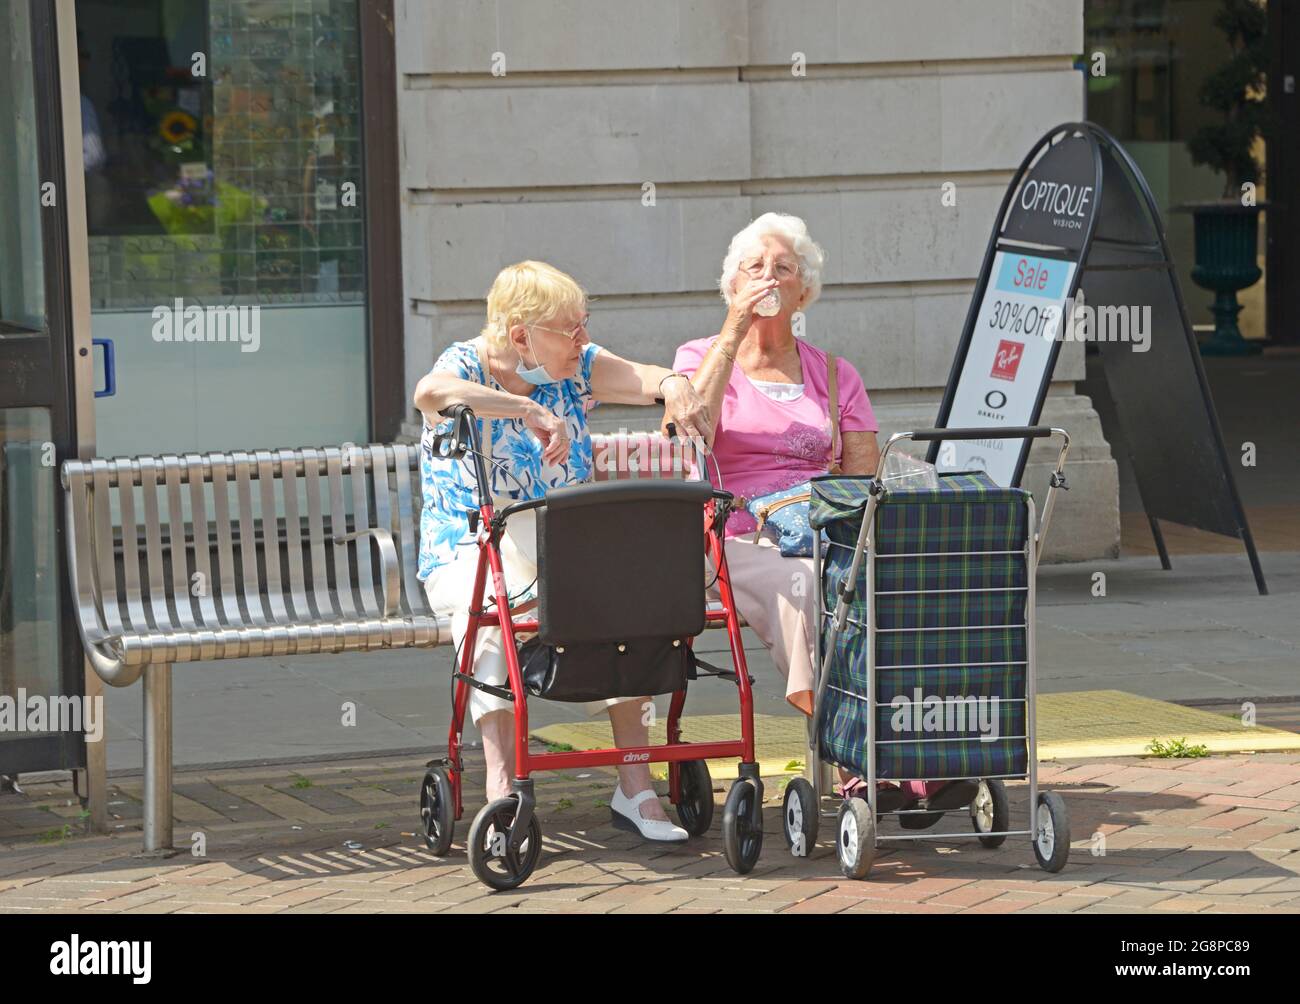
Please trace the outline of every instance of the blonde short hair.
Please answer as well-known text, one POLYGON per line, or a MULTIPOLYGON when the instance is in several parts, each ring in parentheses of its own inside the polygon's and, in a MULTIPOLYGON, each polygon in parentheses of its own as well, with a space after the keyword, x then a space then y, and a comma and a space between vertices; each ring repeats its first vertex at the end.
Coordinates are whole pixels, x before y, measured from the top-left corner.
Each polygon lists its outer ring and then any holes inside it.
POLYGON ((769 235, 786 239, 800 262, 801 281, 809 292, 802 308, 807 309, 819 296, 822 286, 822 271, 825 261, 825 251, 811 239, 805 220, 790 214, 768 212, 755 219, 733 237, 724 260, 719 283, 720 291, 725 302, 730 306, 733 296, 731 287, 744 257, 761 247, 762 238, 769 235))
POLYGON ((503 346, 507 340, 509 330, 517 325, 542 324, 566 313, 579 317, 586 312, 587 294, 570 275, 544 262, 528 260, 501 269, 486 297, 487 320, 481 334, 496 346, 503 346))

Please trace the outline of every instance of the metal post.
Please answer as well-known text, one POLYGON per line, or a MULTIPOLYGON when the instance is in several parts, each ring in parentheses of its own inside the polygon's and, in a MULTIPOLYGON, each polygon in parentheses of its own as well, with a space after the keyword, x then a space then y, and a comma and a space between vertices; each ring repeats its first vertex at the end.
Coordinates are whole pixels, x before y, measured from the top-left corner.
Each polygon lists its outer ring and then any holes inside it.
MULTIPOLYGON (((85 809, 89 813, 88 824, 92 833, 104 833, 108 831, 107 818, 107 722, 103 720, 101 728, 102 733, 99 742, 85 742, 86 772, 85 809)), ((83 656, 84 684, 84 693, 88 708, 98 706, 103 717, 104 685, 87 658, 83 656)))
MULTIPOLYGON (((74 350, 68 367, 72 374, 72 395, 75 456, 83 460, 95 456, 94 365, 91 340, 90 274, 84 172, 81 155, 82 130, 75 0, 54 0, 57 41, 64 174, 60 185, 65 209, 69 319, 74 350)), ((107 832, 107 735, 97 743, 86 743, 86 807, 92 832, 107 832)), ((88 702, 103 698, 103 684, 88 660, 83 660, 84 684, 82 692, 88 702)), ((64 532, 72 533, 69 524, 64 532)))
POLYGON ((814 713, 807 721, 807 765, 805 771, 806 777, 813 787, 816 811, 821 812, 821 798, 833 790, 830 765, 820 759, 816 709, 816 699, 820 692, 819 679, 823 669, 823 646, 824 608, 822 578, 823 564, 821 530, 816 530, 813 539, 813 553, 815 602, 814 655, 813 679, 814 713))
POLYGON ((1036 613, 1036 572, 1037 560, 1036 535, 1034 531, 1036 514, 1032 495, 1026 495, 1028 529, 1025 550, 1027 584, 1025 618, 1026 675, 1025 688, 1025 716, 1027 747, 1029 794, 1029 827, 1032 843, 1037 840, 1038 788, 1037 769, 1038 763, 1036 714, 1037 710, 1036 613))
POLYGON ((170 851, 173 841, 172 802, 172 681, 170 664, 153 664, 146 667, 143 679, 144 721, 144 791, 143 795, 144 847, 146 852, 170 851))

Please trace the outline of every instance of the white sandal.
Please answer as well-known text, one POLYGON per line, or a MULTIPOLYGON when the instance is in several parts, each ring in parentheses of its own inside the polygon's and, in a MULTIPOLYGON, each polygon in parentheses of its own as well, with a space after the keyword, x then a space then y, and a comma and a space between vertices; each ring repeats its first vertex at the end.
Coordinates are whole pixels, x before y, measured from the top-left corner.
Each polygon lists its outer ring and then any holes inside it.
POLYGON ((610 803, 612 822, 615 827, 640 834, 644 839, 662 842, 685 842, 689 837, 687 831, 667 820, 650 820, 641 816, 639 809, 644 802, 657 796, 653 788, 647 788, 630 799, 622 793, 621 784, 618 784, 610 803))

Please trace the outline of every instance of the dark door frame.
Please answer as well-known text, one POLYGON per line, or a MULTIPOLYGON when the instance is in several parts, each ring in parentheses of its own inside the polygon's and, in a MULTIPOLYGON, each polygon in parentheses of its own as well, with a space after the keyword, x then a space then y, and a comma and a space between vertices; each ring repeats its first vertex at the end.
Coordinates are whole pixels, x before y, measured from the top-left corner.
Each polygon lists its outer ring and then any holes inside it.
POLYGON ((363 167, 365 210, 365 253, 366 309, 369 348, 370 432, 373 442, 393 442, 409 410, 406 403, 403 283, 398 155, 397 82, 395 52, 393 0, 359 0, 360 33, 363 167))
MULTIPOLYGON (((78 456, 78 432, 75 415, 74 354, 68 227, 68 187, 65 183, 64 126, 61 98, 58 32, 54 0, 28 0, 31 21, 38 169, 41 182, 55 182, 55 205, 41 207, 41 223, 46 316, 43 330, 29 335, 12 334, 0 340, 0 370, 6 377, 0 384, 0 408, 48 408, 57 465, 49 474, 57 479, 58 464, 78 456)), ((59 769, 83 769, 88 757, 83 734, 68 732, 8 740, 0 746, 0 772, 10 774, 59 769)), ((84 695, 84 661, 71 593, 60 587, 59 676, 61 695, 84 695)), ((56 503, 54 514, 59 582, 67 583, 66 528, 63 506, 56 503)), ((56 480, 55 499, 62 499, 56 480)))
POLYGON ((1273 130, 1267 142, 1266 163, 1266 189, 1267 193, 1266 296, 1269 338, 1273 343, 1300 344, 1300 237, 1296 229, 1300 222, 1300 92, 1300 10, 1292 3, 1270 0, 1268 10, 1271 54, 1267 85, 1268 106, 1273 116, 1273 130))

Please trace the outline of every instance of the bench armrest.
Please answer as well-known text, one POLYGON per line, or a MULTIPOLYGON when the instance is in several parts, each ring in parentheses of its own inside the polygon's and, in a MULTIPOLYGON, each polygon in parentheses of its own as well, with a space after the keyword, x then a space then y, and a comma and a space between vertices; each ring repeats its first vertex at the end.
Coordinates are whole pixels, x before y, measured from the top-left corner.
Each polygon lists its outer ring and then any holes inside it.
POLYGON ((383 578, 382 585, 383 607, 382 616, 386 618, 397 615, 400 598, 400 569, 396 550, 392 535, 388 529, 375 527, 336 536, 332 539, 336 545, 364 537, 373 537, 378 545, 383 578))

